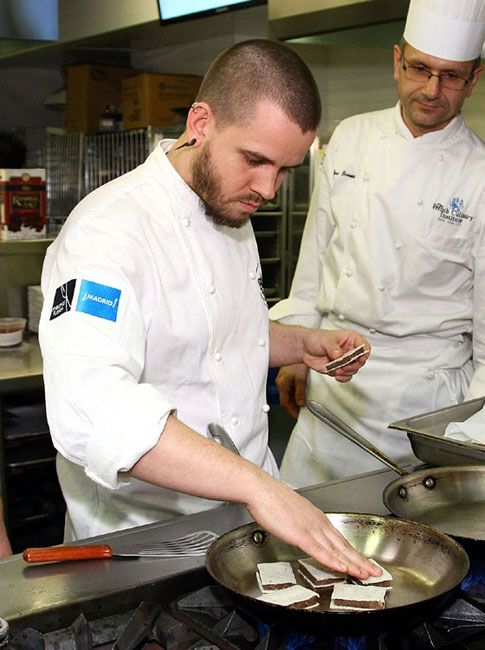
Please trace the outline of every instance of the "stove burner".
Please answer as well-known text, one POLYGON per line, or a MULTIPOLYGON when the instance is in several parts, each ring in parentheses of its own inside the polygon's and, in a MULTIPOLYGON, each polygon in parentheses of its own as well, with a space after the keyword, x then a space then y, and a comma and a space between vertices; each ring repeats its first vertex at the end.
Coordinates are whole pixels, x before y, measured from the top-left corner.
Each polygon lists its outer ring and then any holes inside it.
POLYGON ((479 543, 477 544, 470 544, 466 547, 470 560, 470 571, 462 582, 461 587, 467 594, 477 602, 485 604, 485 561, 483 558, 483 546, 479 543))
POLYGON ((253 609, 246 609, 243 603, 223 587, 211 584, 178 598, 169 605, 163 607, 156 602, 142 601, 136 610, 88 622, 82 613, 69 628, 43 634, 30 628, 25 629, 9 640, 2 650, 119 650, 434 650, 483 650, 485 646, 485 562, 478 557, 471 559, 471 569, 461 586, 461 593, 444 611, 413 627, 395 630, 372 630, 361 636, 350 636, 340 632, 338 636, 326 630, 302 630, 292 625, 292 617, 286 615, 275 621, 258 620, 253 609))
POLYGON ((306 634, 293 630, 284 621, 269 625, 255 619, 239 607, 231 595, 222 587, 210 585, 185 596, 169 606, 169 611, 163 610, 158 603, 143 601, 134 612, 89 623, 82 614, 66 629, 43 635, 29 628, 16 635, 6 646, 7 650, 235 650, 359 650, 413 650, 485 648, 485 611, 460 597, 439 616, 412 629, 393 633, 374 630, 363 636, 334 636, 327 634, 306 634))

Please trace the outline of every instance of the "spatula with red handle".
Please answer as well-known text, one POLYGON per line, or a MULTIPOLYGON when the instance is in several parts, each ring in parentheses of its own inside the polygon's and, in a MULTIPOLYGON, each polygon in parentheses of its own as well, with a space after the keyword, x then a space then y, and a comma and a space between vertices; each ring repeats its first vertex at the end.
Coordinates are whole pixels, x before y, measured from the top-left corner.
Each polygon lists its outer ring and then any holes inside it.
POLYGON ((37 548, 28 548, 24 550, 22 555, 25 562, 32 563, 98 559, 155 557, 160 558, 173 558, 195 556, 203 556, 213 541, 219 536, 212 531, 205 530, 194 532, 172 540, 163 540, 158 543, 134 550, 118 552, 108 545, 60 546, 37 548))

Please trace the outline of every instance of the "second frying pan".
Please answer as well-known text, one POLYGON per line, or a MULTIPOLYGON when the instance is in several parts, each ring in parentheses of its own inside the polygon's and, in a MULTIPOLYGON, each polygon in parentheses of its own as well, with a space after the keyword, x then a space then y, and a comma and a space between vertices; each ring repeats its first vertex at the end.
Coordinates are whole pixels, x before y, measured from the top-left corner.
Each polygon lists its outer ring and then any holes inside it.
POLYGON ((310 412, 323 422, 401 475, 384 489, 383 502, 390 512, 405 519, 425 524, 462 540, 485 541, 485 465, 434 467, 410 472, 400 466, 356 432, 327 408, 317 402, 309 400, 306 405, 310 412))

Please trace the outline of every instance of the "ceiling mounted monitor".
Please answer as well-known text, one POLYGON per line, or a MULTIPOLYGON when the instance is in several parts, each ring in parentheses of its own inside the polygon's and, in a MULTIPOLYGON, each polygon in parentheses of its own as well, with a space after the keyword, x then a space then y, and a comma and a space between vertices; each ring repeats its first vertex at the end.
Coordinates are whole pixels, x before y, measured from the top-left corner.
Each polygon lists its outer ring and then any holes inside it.
POLYGON ((170 23, 219 14, 234 10, 247 8, 258 5, 267 4, 267 0, 157 0, 160 18, 162 24, 170 23))

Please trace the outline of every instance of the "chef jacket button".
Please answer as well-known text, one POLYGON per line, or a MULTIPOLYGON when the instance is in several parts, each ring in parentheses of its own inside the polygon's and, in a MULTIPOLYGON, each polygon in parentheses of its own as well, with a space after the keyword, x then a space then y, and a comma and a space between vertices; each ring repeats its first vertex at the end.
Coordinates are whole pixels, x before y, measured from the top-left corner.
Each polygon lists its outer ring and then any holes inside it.
POLYGON ((371 327, 370 329, 369 327, 369 333, 374 334, 376 332, 376 328, 371 327))
POLYGON ((423 205, 423 200, 424 199, 420 198, 417 200, 417 204, 419 205, 423 205))
POLYGON ((258 344, 260 347, 264 347, 266 342, 265 343, 265 339, 261 338, 258 339, 258 344))
POLYGON ((368 174, 364 173, 363 175, 363 179, 364 181, 368 181, 369 179, 369 178, 368 174))
POLYGON ((443 161, 444 159, 444 157, 441 153, 439 156, 438 154, 438 159, 439 161, 443 161))
POLYGON ((339 316, 338 316, 340 320, 344 320, 345 318, 344 314, 339 314, 339 316))
POLYGON ((265 413, 268 413, 270 409, 270 406, 268 404, 264 404, 262 408, 265 413))
POLYGON ((349 269, 348 271, 345 272, 347 273, 345 273, 347 277, 352 277, 353 274, 352 273, 349 269))
POLYGON ((239 418, 235 416, 234 415, 231 419, 231 424, 235 425, 239 424, 239 418))
POLYGON ((429 379, 434 379, 435 377, 435 371, 433 370, 428 370, 426 373, 426 377, 429 379))
POLYGON ((256 278, 256 275, 252 270, 249 274, 249 278, 253 280, 256 278))
POLYGON ((385 139, 387 137, 386 133, 382 132, 380 134, 380 138, 383 139, 385 139))
POLYGON ((398 241, 398 242, 395 243, 395 247, 396 249, 400 249, 402 247, 402 243, 398 241))
POLYGON ((381 284, 381 286, 380 284, 378 288, 379 290, 380 291, 384 291, 385 287, 385 286, 381 284))
POLYGON ((215 289, 214 285, 209 285, 208 289, 208 293, 210 294, 214 294, 215 293, 215 289))
POLYGON ((355 229, 355 227, 356 229, 358 225, 357 222, 353 221, 351 224, 351 228, 355 229))
POLYGON ((189 218, 186 217, 182 219, 182 223, 184 227, 189 227, 191 222, 189 218))
POLYGON ((214 355, 215 360, 217 361, 221 361, 222 357, 221 353, 220 352, 216 352, 214 355))

